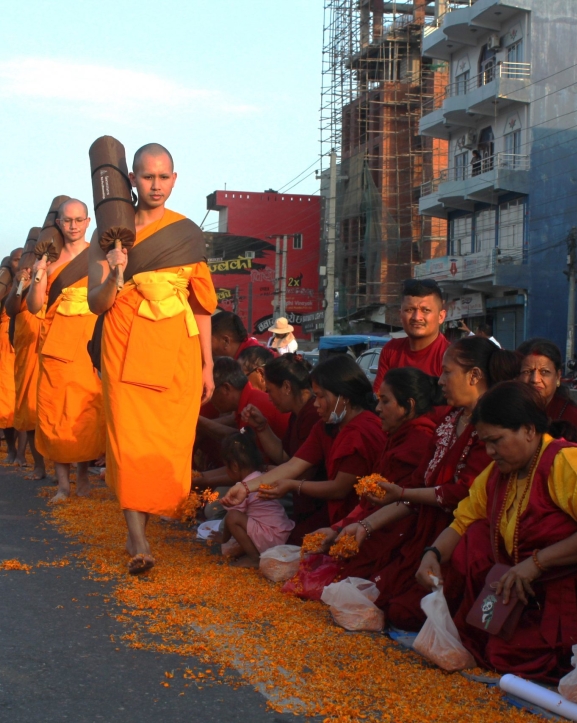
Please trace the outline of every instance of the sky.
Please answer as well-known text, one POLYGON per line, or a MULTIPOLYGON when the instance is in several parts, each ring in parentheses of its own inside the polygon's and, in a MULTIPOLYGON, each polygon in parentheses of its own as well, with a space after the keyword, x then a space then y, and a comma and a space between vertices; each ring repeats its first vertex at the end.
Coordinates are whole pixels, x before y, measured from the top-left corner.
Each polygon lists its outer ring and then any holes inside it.
MULTIPOLYGON (((294 192, 312 195, 320 190, 314 174, 319 153, 319 119, 323 13, 322 0, 209 0, 173 0, 129 2, 125 0, 22 0, 0 3, 0 151, 4 174, 4 191, 0 196, 0 258, 25 241, 30 226, 41 226, 54 196, 65 194, 88 202, 94 224, 88 148, 101 135, 112 135, 125 145, 129 166, 135 150, 149 141, 167 146, 174 157, 178 179, 168 206, 201 224, 206 214, 206 196, 217 189, 260 191, 281 188, 313 164, 294 192)), ((215 229, 217 212, 210 212, 204 228, 215 229)))

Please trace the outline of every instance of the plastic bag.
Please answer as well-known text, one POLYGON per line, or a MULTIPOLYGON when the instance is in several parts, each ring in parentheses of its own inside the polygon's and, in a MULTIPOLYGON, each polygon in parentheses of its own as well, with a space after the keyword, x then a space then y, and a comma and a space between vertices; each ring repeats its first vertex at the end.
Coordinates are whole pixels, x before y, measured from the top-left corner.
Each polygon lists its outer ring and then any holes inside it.
POLYGON ((573 657, 570 659, 574 669, 566 675, 559 681, 558 690, 563 697, 572 702, 577 703, 577 645, 572 646, 573 657))
POLYGON ((268 579, 274 582, 283 582, 290 579, 298 572, 300 561, 300 547, 292 545, 278 545, 267 550, 260 555, 259 570, 268 579))
POLYGON ((282 588, 282 592, 295 595, 304 599, 320 600, 324 588, 332 582, 340 571, 341 563, 327 555, 321 554, 312 554, 306 556, 300 563, 299 568, 295 576, 286 582, 282 588))
POLYGON ((442 587, 438 585, 438 578, 433 576, 435 587, 434 591, 421 600, 421 607, 427 618, 413 645, 413 649, 446 671, 451 672, 476 666, 474 658, 462 645, 458 631, 451 617, 442 587))
POLYGON ((384 625, 384 613, 374 603, 380 593, 375 583, 361 578, 349 577, 342 581, 330 584, 324 590, 321 596, 321 600, 330 606, 330 611, 336 623, 347 630, 356 631, 360 630, 377 632, 381 631, 384 625))

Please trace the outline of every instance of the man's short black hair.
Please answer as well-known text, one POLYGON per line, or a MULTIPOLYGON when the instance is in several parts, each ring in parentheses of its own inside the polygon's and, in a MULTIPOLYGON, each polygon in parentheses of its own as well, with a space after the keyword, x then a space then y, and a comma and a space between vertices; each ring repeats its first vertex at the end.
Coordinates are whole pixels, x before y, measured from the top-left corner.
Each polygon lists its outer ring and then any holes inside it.
POLYGON ((248 333, 240 317, 232 312, 228 311, 221 311, 211 316, 211 326, 213 335, 222 334, 228 334, 237 342, 244 342, 248 337, 248 333))
POLYGON ((477 331, 487 336, 487 337, 491 337, 492 335, 492 328, 489 324, 483 323, 481 323, 476 326, 477 331))
POLYGON ((234 389, 241 390, 245 387, 248 382, 248 378, 243 372, 239 363, 231 357, 221 356, 214 359, 213 377, 216 390, 216 388, 226 383, 230 384, 234 389))
POLYGON ((412 296, 421 298, 432 295, 436 296, 442 305, 444 300, 442 291, 437 282, 432 279, 408 279, 402 282, 401 293, 401 297, 412 296))

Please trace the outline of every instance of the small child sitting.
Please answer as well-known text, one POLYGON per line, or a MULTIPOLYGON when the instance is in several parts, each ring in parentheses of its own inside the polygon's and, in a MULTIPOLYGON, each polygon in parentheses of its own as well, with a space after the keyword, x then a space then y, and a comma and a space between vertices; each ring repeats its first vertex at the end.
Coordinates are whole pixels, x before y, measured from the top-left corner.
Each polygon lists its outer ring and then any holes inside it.
MULTIPOLYGON (((277 545, 285 544, 295 523, 289 519, 279 500, 264 500, 258 497, 258 492, 251 492, 243 502, 229 509, 224 519, 222 542, 226 544, 233 536, 242 550, 242 556, 232 564, 241 567, 259 567, 260 553, 277 545)), ((251 429, 245 428, 240 432, 226 437, 222 446, 222 458, 226 466, 227 474, 233 482, 245 482, 261 475, 264 469, 264 461, 251 429)))

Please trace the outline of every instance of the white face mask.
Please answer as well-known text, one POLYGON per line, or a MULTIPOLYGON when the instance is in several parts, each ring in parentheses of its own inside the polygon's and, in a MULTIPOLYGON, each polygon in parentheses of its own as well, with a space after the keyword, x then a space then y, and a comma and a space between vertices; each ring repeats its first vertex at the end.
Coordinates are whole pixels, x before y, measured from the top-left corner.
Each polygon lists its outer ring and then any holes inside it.
POLYGON ((340 395, 339 395, 333 411, 332 411, 327 424, 340 424, 343 420, 346 414, 346 402, 343 409, 341 413, 337 415, 336 411, 338 404, 340 400, 340 395))

